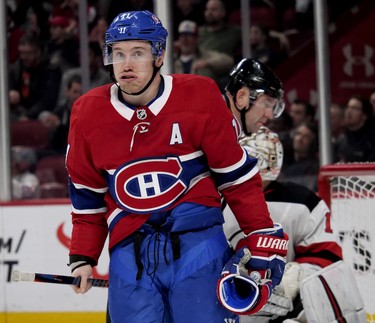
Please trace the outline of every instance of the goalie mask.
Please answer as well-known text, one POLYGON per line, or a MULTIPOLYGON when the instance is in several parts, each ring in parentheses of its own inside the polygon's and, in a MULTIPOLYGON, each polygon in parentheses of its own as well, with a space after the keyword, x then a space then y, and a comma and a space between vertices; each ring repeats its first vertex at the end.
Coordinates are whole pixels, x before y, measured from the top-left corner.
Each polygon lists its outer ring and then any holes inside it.
POLYGON ((263 181, 272 181, 276 180, 280 172, 282 166, 283 160, 283 148, 277 134, 271 131, 267 128, 263 126, 259 129, 257 133, 254 133, 250 136, 245 137, 241 138, 239 142, 243 148, 247 151, 250 156, 258 159, 257 165, 261 176, 263 181))
POLYGON ((248 87, 250 90, 250 100, 248 108, 239 110, 236 105, 236 107, 241 114, 242 124, 243 129, 246 134, 250 135, 246 128, 245 121, 245 115, 251 108, 256 99, 261 95, 265 94, 273 98, 277 99, 277 102, 273 108, 273 116, 277 118, 280 116, 284 109, 285 105, 283 97, 284 93, 282 84, 279 78, 273 73, 271 69, 264 64, 254 59, 243 59, 234 67, 230 73, 228 82, 225 88, 225 90, 233 96, 235 105, 236 103, 235 97, 238 91, 244 86, 248 87))

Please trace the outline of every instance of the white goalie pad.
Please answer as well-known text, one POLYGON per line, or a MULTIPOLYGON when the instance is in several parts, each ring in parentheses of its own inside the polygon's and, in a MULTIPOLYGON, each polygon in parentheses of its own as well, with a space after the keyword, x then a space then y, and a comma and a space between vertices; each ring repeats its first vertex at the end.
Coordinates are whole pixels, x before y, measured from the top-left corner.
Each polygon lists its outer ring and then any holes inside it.
POLYGON ((339 261, 313 274, 302 281, 300 287, 300 292, 306 318, 309 323, 334 323, 338 322, 357 323, 366 322, 366 312, 364 308, 364 303, 354 277, 349 267, 343 261, 339 261))

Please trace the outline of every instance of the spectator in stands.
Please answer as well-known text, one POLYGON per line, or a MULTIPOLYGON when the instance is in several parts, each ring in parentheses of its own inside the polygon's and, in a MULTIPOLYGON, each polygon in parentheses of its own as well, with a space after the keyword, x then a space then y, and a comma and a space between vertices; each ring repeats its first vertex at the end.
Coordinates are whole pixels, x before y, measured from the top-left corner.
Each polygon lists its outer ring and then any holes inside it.
POLYGON ((313 1, 311 0, 296 0, 295 3, 295 15, 296 25, 297 29, 301 31, 309 29, 309 30, 313 29, 314 24, 313 7, 313 1))
POLYGON ((333 156, 334 162, 338 162, 338 157, 337 153, 338 143, 344 137, 345 129, 346 129, 345 124, 345 112, 344 107, 339 104, 332 103, 330 107, 330 111, 331 139, 333 151, 333 156))
POLYGON ((290 134, 293 124, 292 119, 288 112, 284 110, 281 115, 277 118, 273 118, 268 120, 267 125, 268 128, 278 134, 279 139, 283 146, 284 155, 283 160, 283 169, 290 165, 294 160, 293 146, 293 142, 290 134))
MULTIPOLYGON (((111 82, 108 72, 104 69, 102 57, 102 51, 100 45, 96 42, 89 42, 89 70, 90 82, 89 87, 90 89, 99 86, 106 84, 111 82)), ((80 76, 82 73, 81 66, 76 68, 70 69, 65 72, 62 77, 61 86, 60 84, 58 103, 59 105, 64 103, 66 96, 66 91, 68 80, 72 78, 74 74, 75 75, 80 76)))
MULTIPOLYGON (((284 60, 287 58, 291 50, 291 45, 287 35, 282 30, 278 29, 278 23, 276 17, 278 13, 275 8, 275 4, 270 1, 252 1, 250 3, 250 20, 249 41, 251 52, 251 57, 266 64, 272 68, 274 68, 284 60)), ((241 26, 242 16, 242 8, 241 7, 233 9, 227 20, 231 23, 241 26)))
POLYGON ((222 0, 208 0, 204 12, 205 20, 205 24, 199 28, 199 44, 201 49, 223 52, 235 58, 235 61, 241 54, 241 45, 242 39, 240 26, 234 25, 227 24, 227 14, 226 3, 222 0))
POLYGON ((270 66, 272 65, 273 54, 271 49, 268 43, 269 35, 269 31, 267 27, 264 27, 258 24, 252 24, 250 28, 249 37, 249 41, 251 48, 251 54, 252 58, 270 66))
POLYGON ((318 152, 319 145, 318 144, 318 128, 316 122, 304 122, 297 127, 293 137, 293 141, 294 161, 288 166, 283 169, 281 177, 284 181, 291 181, 305 186, 317 193, 317 179, 320 166, 318 152))
POLYGON ((47 154, 65 154, 67 146, 67 141, 69 129, 71 109, 74 103, 82 93, 81 77, 77 75, 72 75, 72 77, 68 80, 65 95, 65 101, 59 105, 52 111, 44 111, 39 114, 38 119, 49 131, 49 142, 47 154))
POLYGON ((33 36, 39 39, 43 42, 47 40, 49 36, 48 31, 48 13, 44 7, 43 1, 17 0, 14 8, 13 17, 15 24, 21 27, 29 36, 33 36))
POLYGON ((372 107, 369 101, 358 95, 350 97, 345 108, 345 117, 346 129, 345 134, 338 144, 338 149, 337 151, 340 162, 364 162, 375 161, 375 131, 374 127, 372 107))
POLYGON ((82 88, 81 77, 75 74, 67 81, 67 87, 65 93, 65 101, 54 109, 52 113, 47 113, 43 112, 38 118, 44 123, 46 127, 50 129, 50 148, 55 152, 59 154, 66 152, 68 133, 69 131, 71 110, 74 102, 82 95, 82 88))
POLYGON ((173 2, 173 38, 176 39, 178 38, 178 27, 182 21, 187 20, 193 21, 199 26, 204 25, 204 7, 202 7, 202 2, 197 2, 193 0, 178 0, 173 2))
MULTIPOLYGON (((68 19, 69 23, 67 27, 65 27, 65 33, 70 37, 79 37, 79 0, 65 0, 61 2, 53 8, 51 15, 54 16, 63 16, 68 19)), ((88 5, 87 10, 87 19, 89 24, 94 18, 95 12, 93 16, 91 9, 92 6, 88 5)))
POLYGON ((10 106, 9 114, 9 118, 11 122, 19 120, 28 119, 26 109, 21 104, 21 99, 20 94, 18 91, 14 90, 10 90, 9 93, 9 108, 10 106))
POLYGON ((108 8, 107 21, 111 21, 117 16, 119 12, 126 12, 130 11, 147 10, 153 12, 153 0, 128 0, 124 1, 114 0, 110 0, 109 3, 108 8))
POLYGON ((101 16, 98 15, 94 20, 89 26, 89 41, 92 42, 97 42, 100 46, 102 48, 104 44, 105 37, 105 33, 108 28, 108 24, 105 18, 101 16))
POLYGON ((277 65, 287 57, 288 53, 287 49, 282 47, 284 47, 283 41, 285 41, 286 37, 283 37, 283 34, 275 31, 271 31, 268 27, 257 24, 252 24, 250 28, 249 38, 249 42, 251 47, 251 57, 266 64, 272 68, 276 67, 277 65))
POLYGON ((7 41, 8 59, 8 63, 13 64, 17 60, 19 56, 18 49, 18 44, 20 40, 25 33, 24 30, 14 23, 13 16, 13 12, 10 6, 8 4, 7 7, 6 15, 7 33, 7 41))
POLYGON ((66 31, 66 29, 69 25, 69 19, 63 16, 54 16, 49 21, 50 27, 49 29, 50 33, 50 37, 46 47, 46 55, 49 61, 49 64, 53 66, 60 66, 62 73, 68 69, 76 67, 79 65, 79 55, 78 51, 79 45, 77 38, 69 36, 66 31))
POLYGON ((370 95, 369 100, 372 107, 373 115, 375 119, 375 91, 373 91, 370 95))
POLYGON ((48 146, 40 153, 44 156, 46 156, 66 153, 67 142, 68 130, 62 125, 61 121, 58 116, 54 113, 46 110, 41 112, 38 117, 38 119, 44 127, 45 126, 48 130, 48 146))
POLYGON ((40 197, 39 186, 39 181, 37 177, 33 172, 37 161, 37 156, 33 148, 28 147, 14 146, 12 149, 12 191, 13 199, 19 200, 22 199, 34 199, 40 197))
POLYGON ((69 129, 70 115, 73 104, 82 94, 82 85, 81 76, 73 74, 67 83, 67 86, 65 90, 65 101, 61 104, 56 107, 53 111, 59 118, 64 126, 67 126, 69 129))
MULTIPOLYGON (((288 110, 289 113, 292 118, 293 122, 292 132, 300 125, 305 122, 313 122, 315 117, 315 109, 308 101, 300 99, 296 99, 298 100, 293 101, 290 106, 288 110)), ((293 137, 293 132, 292 135, 293 137)))
POLYGON ((19 58, 15 63, 11 65, 9 72, 9 90, 19 91, 20 97, 20 103, 27 111, 27 117, 35 119, 42 110, 51 110, 55 107, 61 78, 61 72, 59 67, 49 65, 48 62, 44 61, 42 56, 43 48, 41 41, 33 36, 24 35, 21 39, 18 46, 19 54, 19 58))
POLYGON ((174 73, 195 74, 212 78, 219 84, 221 79, 229 73, 234 64, 234 59, 229 55, 220 52, 208 50, 202 50, 199 48, 198 27, 194 21, 186 20, 180 23, 178 31, 179 32, 178 43, 178 53, 176 53, 174 60, 174 73))

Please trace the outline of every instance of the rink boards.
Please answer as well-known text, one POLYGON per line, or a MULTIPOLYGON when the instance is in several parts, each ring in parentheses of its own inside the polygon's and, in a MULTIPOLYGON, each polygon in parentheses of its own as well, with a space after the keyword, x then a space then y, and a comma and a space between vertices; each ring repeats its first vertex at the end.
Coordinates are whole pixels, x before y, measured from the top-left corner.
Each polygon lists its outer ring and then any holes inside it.
MULTIPOLYGON (((107 297, 107 288, 92 288, 86 295, 76 295, 70 286, 66 285, 26 282, 11 282, 11 272, 15 270, 55 274, 70 275, 70 270, 68 266, 68 249, 70 241, 71 221, 69 204, 59 202, 58 204, 6 205, 0 205, 0 323, 16 323, 69 322, 73 323, 88 322, 104 322, 107 297)), ((99 265, 95 273, 96 278, 108 278, 108 256, 105 250, 100 259, 99 265)))

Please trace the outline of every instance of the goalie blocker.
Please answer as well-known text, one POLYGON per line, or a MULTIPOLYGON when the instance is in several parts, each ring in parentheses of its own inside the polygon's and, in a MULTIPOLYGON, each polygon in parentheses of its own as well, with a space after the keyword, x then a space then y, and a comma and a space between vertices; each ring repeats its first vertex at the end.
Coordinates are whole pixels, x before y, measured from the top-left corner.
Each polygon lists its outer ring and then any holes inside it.
POLYGON ((237 314, 244 315, 254 314, 260 310, 267 302, 272 293, 272 288, 280 283, 284 270, 286 259, 288 240, 287 234, 283 232, 281 224, 275 224, 273 228, 262 229, 252 232, 239 242, 237 246, 238 250, 225 266, 222 272, 222 278, 218 281, 217 290, 218 299, 225 308, 237 314))

